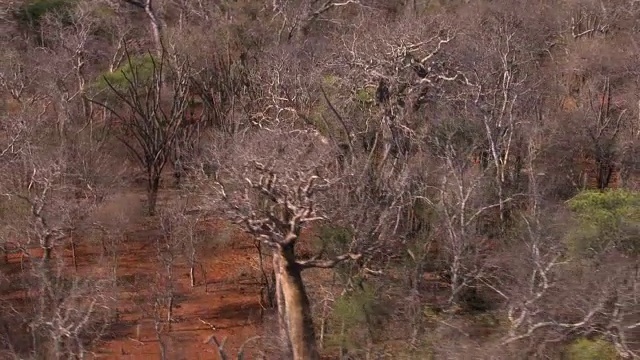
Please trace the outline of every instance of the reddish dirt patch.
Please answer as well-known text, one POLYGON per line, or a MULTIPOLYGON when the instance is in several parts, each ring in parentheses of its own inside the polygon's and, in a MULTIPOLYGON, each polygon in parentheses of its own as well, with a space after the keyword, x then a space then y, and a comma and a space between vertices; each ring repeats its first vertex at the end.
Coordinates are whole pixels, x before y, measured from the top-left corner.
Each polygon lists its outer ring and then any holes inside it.
MULTIPOLYGON (((171 359, 218 359, 214 344, 209 341, 213 335, 220 341, 227 337, 225 348, 233 355, 244 341, 257 334, 260 321, 261 307, 259 301, 260 287, 257 269, 252 268, 250 264, 257 263, 257 257, 249 239, 235 234, 229 246, 224 247, 200 260, 204 270, 200 269, 196 270, 196 286, 192 288, 190 284, 188 267, 182 261, 178 262, 175 272, 177 278, 175 308, 170 330, 163 331, 162 337, 167 349, 167 357, 171 359)), ((133 293, 123 303, 123 314, 117 337, 104 343, 99 350, 99 359, 143 359, 160 358, 160 348, 154 328, 154 320, 135 310, 130 304, 133 293)), ((148 246, 129 250, 119 267, 119 277, 142 278, 153 276, 158 267, 154 267, 154 246, 148 246)), ((220 224, 215 225, 210 231, 218 231, 220 224)))
MULTIPOLYGON (((213 334, 218 340, 228 337, 226 348, 236 350, 244 341, 257 333, 256 325, 259 321, 260 315, 258 299, 259 287, 252 283, 244 284, 240 282, 231 283, 223 279, 215 280, 216 272, 228 270, 214 265, 209 267, 208 292, 201 286, 191 289, 189 285, 187 276, 184 275, 177 293, 180 300, 176 303, 171 329, 162 335, 166 339, 168 351, 173 359, 182 358, 188 359, 211 358, 215 350, 212 344, 206 344, 213 334)), ((105 343, 101 348, 101 359, 120 359, 124 353, 130 359, 159 358, 160 348, 155 335, 153 319, 147 319, 141 314, 134 311, 123 316, 119 337, 105 343)), ((244 255, 237 250, 226 252, 221 258, 230 260, 241 259, 244 255)))
MULTIPOLYGON (((198 259, 202 266, 196 270, 196 286, 191 288, 188 267, 183 256, 177 256, 174 269, 175 289, 173 320, 170 326, 165 323, 161 335, 169 359, 219 359, 211 338, 215 336, 218 341, 227 340, 224 347, 232 357, 244 342, 259 333, 261 322, 260 287, 260 274, 257 267, 258 257, 250 239, 238 231, 232 232, 226 245, 220 246, 209 254, 204 254, 198 259)), ((143 225, 137 225, 135 231, 127 231, 125 240, 119 245, 117 275, 119 285, 117 295, 118 320, 110 327, 108 337, 94 348, 95 359, 160 359, 161 347, 156 335, 154 318, 144 309, 153 309, 154 298, 154 285, 163 268, 158 260, 156 243, 157 231, 145 230, 143 225)), ((106 277, 113 270, 112 265, 108 265, 100 245, 75 238, 76 267, 74 264, 70 242, 62 243, 54 252, 54 256, 64 261, 66 270, 82 275, 106 277)), ((20 256, 12 255, 4 266, 9 271, 21 271, 20 256)), ((209 222, 209 230, 229 233, 228 227, 220 222, 209 222)), ((21 291, 2 295, 3 300, 27 295, 21 291)), ((31 256, 40 256, 40 251, 34 247, 31 256)), ((159 313, 164 318, 165 307, 159 313)), ((256 357, 249 353, 248 358, 256 357)))

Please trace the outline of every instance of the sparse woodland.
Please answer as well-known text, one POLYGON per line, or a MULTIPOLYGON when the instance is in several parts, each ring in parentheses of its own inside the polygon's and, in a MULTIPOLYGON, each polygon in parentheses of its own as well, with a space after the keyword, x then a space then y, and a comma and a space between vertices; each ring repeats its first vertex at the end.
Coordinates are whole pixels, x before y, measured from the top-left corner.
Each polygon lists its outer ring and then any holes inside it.
POLYGON ((1 0, 0 17, 0 359, 197 359, 640 359, 640 2, 629 0, 218 0, 1 0), (231 297, 246 299, 238 309, 231 306, 231 297), (227 260, 231 251, 244 260, 227 260))

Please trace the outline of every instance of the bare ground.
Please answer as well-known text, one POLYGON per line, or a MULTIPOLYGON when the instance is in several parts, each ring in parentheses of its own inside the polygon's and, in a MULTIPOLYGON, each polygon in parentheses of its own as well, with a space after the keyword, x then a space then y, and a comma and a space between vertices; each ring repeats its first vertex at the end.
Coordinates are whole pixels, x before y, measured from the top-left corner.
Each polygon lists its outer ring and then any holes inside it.
MULTIPOLYGON (((226 339, 224 347, 233 357, 242 344, 260 333, 263 309, 260 300, 260 273, 258 269, 258 257, 250 238, 238 230, 229 232, 229 225, 221 221, 207 221, 208 231, 224 233, 230 238, 221 246, 200 256, 199 261, 201 265, 196 271, 196 287, 191 287, 188 267, 183 256, 177 256, 175 269, 174 310, 171 324, 164 323, 160 336, 166 347, 166 359, 219 359, 212 337, 221 342, 226 339)), ((124 240, 118 245, 117 290, 118 319, 108 330, 107 336, 92 349, 95 359, 161 359, 161 347, 154 324, 153 309, 155 280, 163 269, 158 262, 155 242, 158 232, 145 223, 150 222, 139 217, 136 221, 130 221, 124 234, 124 240)), ((104 277, 105 273, 113 270, 98 242, 75 237, 75 266, 71 242, 66 240, 55 249, 54 256, 65 263, 65 268, 82 276, 104 277)), ((21 261, 28 261, 28 257, 12 255, 4 266, 6 275, 21 269, 21 261)), ((140 195, 129 195, 118 199, 125 203, 114 207, 138 207, 142 203, 140 195)), ((30 295, 17 291, 0 295, 5 300, 30 295)), ((248 358, 254 358, 252 351, 260 342, 253 341, 246 346, 248 358)), ((106 204, 106 214, 115 212, 113 204, 106 204)), ((38 257, 42 253, 35 247, 29 256, 38 257)), ((166 312, 163 307, 158 313, 163 317, 166 312)), ((130 210, 138 214, 139 209, 130 210)))

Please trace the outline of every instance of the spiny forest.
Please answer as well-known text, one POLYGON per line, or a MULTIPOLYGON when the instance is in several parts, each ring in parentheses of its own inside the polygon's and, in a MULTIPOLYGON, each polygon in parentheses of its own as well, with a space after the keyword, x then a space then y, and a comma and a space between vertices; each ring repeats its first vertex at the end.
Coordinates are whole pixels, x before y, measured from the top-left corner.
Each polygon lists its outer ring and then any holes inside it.
POLYGON ((1 359, 562 359, 640 359, 640 1, 623 0, 1 0, 0 15, 0 355, 1 359))

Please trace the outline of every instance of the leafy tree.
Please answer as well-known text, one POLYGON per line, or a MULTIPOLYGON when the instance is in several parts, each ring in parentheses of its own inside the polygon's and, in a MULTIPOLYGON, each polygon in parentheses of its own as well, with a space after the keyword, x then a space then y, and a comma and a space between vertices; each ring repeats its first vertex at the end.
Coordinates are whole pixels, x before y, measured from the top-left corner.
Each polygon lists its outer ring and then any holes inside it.
POLYGON ((572 254, 580 256, 590 256, 602 253, 611 249, 615 249, 628 254, 637 254, 640 250, 640 193, 628 190, 622 189, 618 190, 596 191, 584 191, 568 201, 568 205, 575 215, 577 224, 567 237, 567 243, 572 254))

